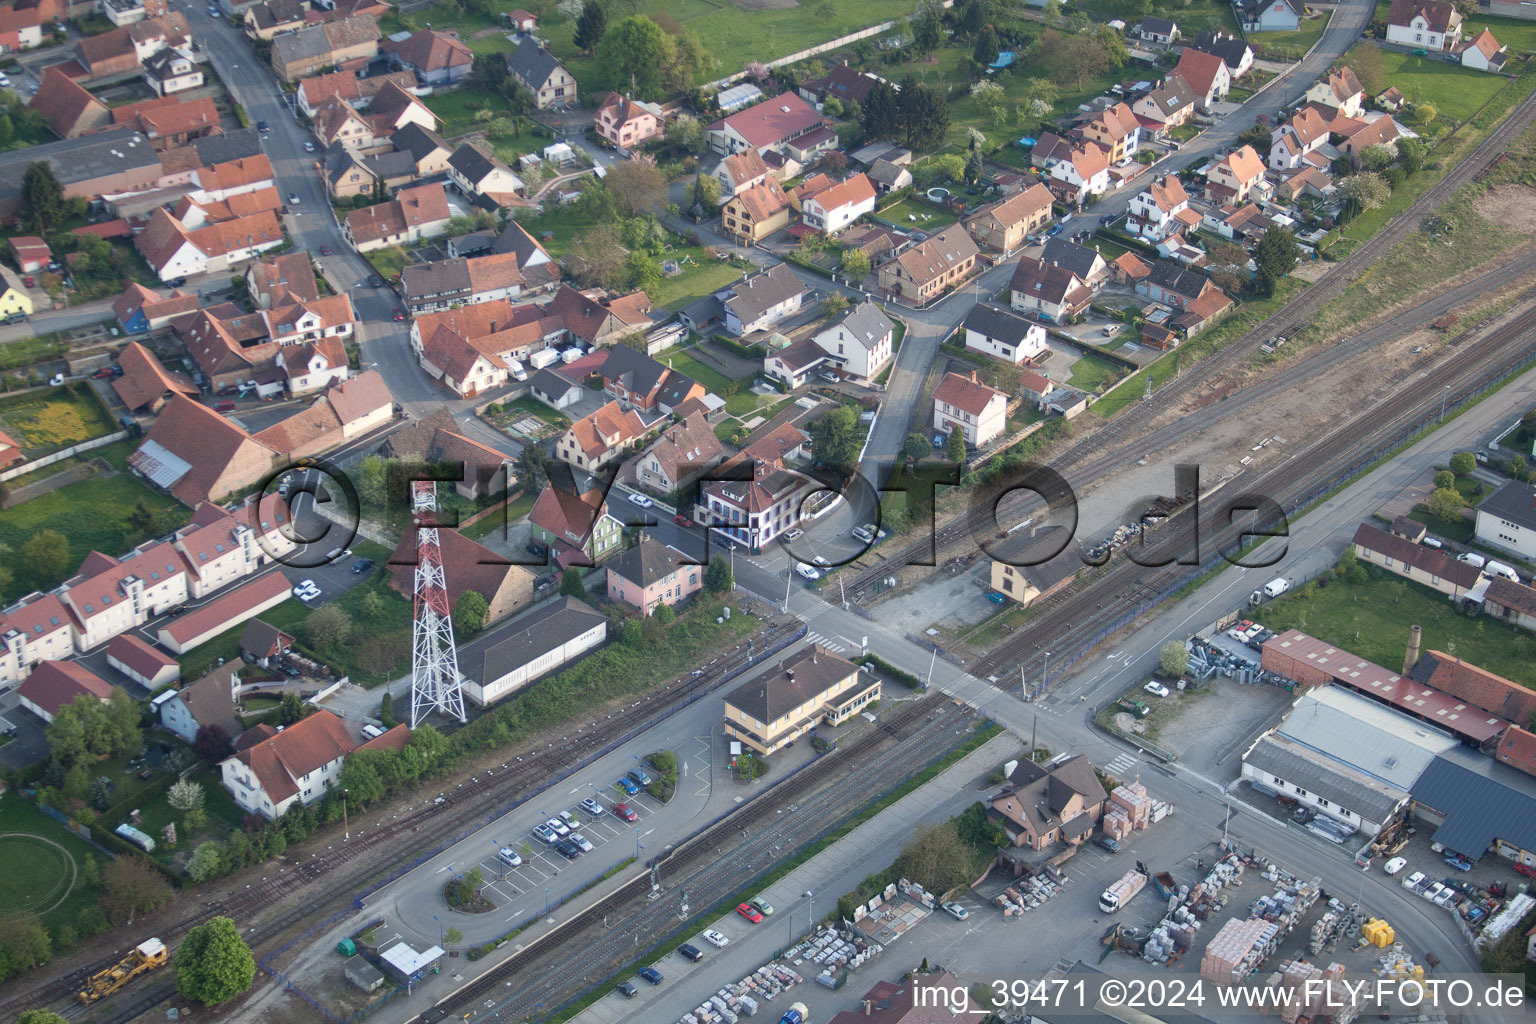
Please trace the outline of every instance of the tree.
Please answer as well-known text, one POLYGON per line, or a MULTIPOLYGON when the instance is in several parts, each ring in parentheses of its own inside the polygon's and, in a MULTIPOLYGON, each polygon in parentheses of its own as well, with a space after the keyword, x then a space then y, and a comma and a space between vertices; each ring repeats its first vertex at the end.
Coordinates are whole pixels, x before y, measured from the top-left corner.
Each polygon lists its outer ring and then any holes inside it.
POLYGON ((347 612, 335 604, 327 604, 309 614, 305 620, 303 628, 310 644, 318 649, 344 645, 349 638, 352 630, 351 619, 347 612))
POLYGON ((932 892, 942 894, 970 881, 977 862, 976 852, 966 845, 954 823, 946 821, 919 828, 909 843, 904 847, 893 865, 893 869, 898 875, 918 882, 932 892))
POLYGON ((225 866, 222 847, 216 841, 207 841, 198 845, 186 866, 187 875, 195 882, 202 882, 219 876, 225 871, 225 866))
POLYGON ((578 18, 574 39, 575 44, 583 53, 591 53, 603 38, 607 27, 607 18, 606 5, 600 0, 585 0, 578 18))
POLYGON ((216 917, 191 929, 177 949, 174 965, 177 989, 184 997, 212 1006, 224 1003, 248 989, 254 980, 256 969, 254 956, 229 917, 216 917))
POLYGON ((957 27, 960 32, 967 37, 975 38, 983 29, 987 14, 986 7, 982 0, 966 0, 961 4, 957 5, 958 14, 957 27))
POLYGON ((386 729, 391 728, 398 724, 393 715, 393 695, 387 688, 381 697, 379 714, 381 722, 386 729))
POLYGON ((25 561, 34 574, 41 577, 61 577, 71 569, 70 547, 67 538, 57 530, 43 529, 34 534, 24 543, 22 551, 25 561))
POLYGON ((1518 477, 1524 473, 1527 467, 1527 460, 1523 455, 1516 453, 1509 461, 1508 467, 1511 475, 1518 477))
POLYGON ((873 83, 863 103, 861 124, 866 137, 873 140, 895 135, 901 127, 900 99, 896 89, 888 82, 882 79, 873 83))
POLYGON ((588 593, 580 570, 573 567, 565 569, 562 575, 559 591, 561 595, 574 597, 580 600, 588 599, 588 593))
POLYGON ((219 762, 229 756, 233 749, 231 738, 223 726, 216 724, 200 726, 194 744, 194 751, 200 759, 210 764, 219 762))
POLYGON ((1110 68, 1117 70, 1123 67, 1129 59, 1128 50, 1120 33, 1106 24, 1099 23, 1088 27, 1083 34, 1097 44, 1110 68))
POLYGON ((1159 668, 1165 676, 1174 677, 1182 676, 1188 668, 1189 653, 1183 640, 1170 640, 1162 646, 1159 655, 1159 668))
POLYGON ((871 269, 871 262, 867 253, 860 249, 851 248, 844 251, 841 258, 841 270, 845 278, 851 283, 856 284, 864 279, 869 273, 871 269))
POLYGON ((842 116, 844 111, 841 101, 836 96, 828 96, 823 103, 823 112, 826 116, 835 118, 842 116))
POLYGON ((205 797, 203 788, 200 784, 189 779, 180 779, 169 787, 166 794, 168 804, 174 809, 186 814, 203 809, 205 797))
POLYGON ((949 127, 948 103, 944 93, 939 86, 917 81, 909 75, 903 83, 899 98, 900 127, 907 145, 915 149, 931 150, 942 144, 949 127))
POLYGON ((364 806, 372 804, 383 798, 389 789, 383 769, 388 758, 384 751, 356 751, 344 761, 337 785, 355 806, 364 806))
POLYGON ((932 451, 928 438, 924 433, 915 431, 908 434, 901 445, 901 454, 905 460, 917 461, 930 456, 932 451))
POLYGON ((1422 167, 1427 150, 1427 146, 1421 139, 1409 138, 1401 138, 1396 141, 1396 145, 1401 166, 1404 171, 1410 175, 1417 173, 1422 167))
POLYGON ((963 464, 967 457, 967 446, 963 430, 957 424, 952 426, 946 446, 946 453, 949 460, 958 464, 963 464))
POLYGON ((1338 185, 1339 194, 1349 203, 1355 206, 1359 212, 1369 211, 1378 207, 1387 201, 1391 192, 1379 175, 1367 172, 1346 176, 1338 185))
POLYGON ((984 66, 992 64, 997 58, 1000 50, 1000 46, 997 34, 991 25, 984 25, 978 33, 972 56, 977 63, 984 66))
POLYGON ((966 182, 973 185, 980 181, 983 174, 983 163, 980 151, 973 148, 967 160, 964 176, 966 182))
POLYGON ((1461 451, 1452 455, 1449 461, 1449 469, 1458 477, 1466 477, 1473 473, 1477 467, 1474 453, 1467 451, 1461 451))
POLYGON ((1454 488, 1456 479, 1455 474, 1448 470, 1443 470, 1436 473, 1434 477, 1434 486, 1436 489, 1449 488, 1454 488))
POLYGON ((444 934, 444 939, 445 943, 451 946, 462 942, 463 938, 463 934, 460 929, 454 927, 446 930, 444 934))
POLYGON ((22 1012, 17 1019, 17 1024, 68 1024, 67 1019, 47 1009, 33 1009, 22 1012))
POLYGON ((708 79, 719 63, 705 47, 698 35, 693 30, 684 30, 672 36, 672 50, 665 72, 667 85, 677 92, 688 92, 696 83, 708 79))
POLYGON ((703 151, 706 141, 704 129, 698 119, 688 114, 681 114, 666 125, 664 136, 667 142, 689 153, 699 153, 703 151))
POLYGON ((861 440, 858 433, 858 416, 857 407, 852 405, 840 405, 811 424, 809 431, 815 456, 820 461, 829 466, 851 466, 857 459, 861 440))
MULTIPOLYGON (((628 276, 630 289, 652 292, 658 287, 662 280, 661 268, 657 260, 642 251, 632 251, 626 261, 625 266, 628 276)), ((643 332, 637 343, 636 347, 643 347, 643 332)))
POLYGON ((453 624, 457 635, 467 638, 476 635, 485 627, 489 609, 486 599, 477 591, 468 588, 460 597, 453 610, 453 624))
POLYGON ((358 494, 358 499, 365 515, 370 512, 381 513, 385 511, 385 506, 388 499, 388 483, 389 463, 384 459, 376 455, 370 455, 363 460, 353 478, 358 494))
POLYGON ((596 48, 597 56, 609 70, 611 79, 620 83, 631 83, 633 92, 641 99, 657 99, 666 87, 668 75, 676 58, 676 43, 651 18, 636 14, 607 27, 596 48))
POLYGON ((1453 488, 1437 488, 1430 493, 1425 502, 1427 508, 1430 514, 1443 521, 1455 522, 1460 519, 1464 501, 1460 493, 1453 488))
POLYGON ((152 910, 168 901, 174 895, 170 884, 145 858, 126 854, 110 862, 102 871, 104 890, 98 900, 115 925, 131 924, 136 914, 152 910))
POLYGON ((40 161, 29 164, 24 173, 21 185, 21 207, 24 219, 30 228, 40 235, 51 234, 63 215, 63 189, 51 165, 40 161))
POLYGON ((91 808, 99 812, 106 812, 112 804, 112 780, 104 776, 99 776, 91 782, 89 801, 91 808))
POLYGON ((295 691, 285 691, 280 701, 278 712, 279 723, 285 726, 294 724, 302 720, 305 715, 305 707, 303 701, 295 691))
POLYGON ((839 318, 849 307, 849 301, 839 292, 831 291, 823 301, 822 311, 826 318, 839 318))
POLYGON ((661 171, 650 161, 633 158, 610 165, 606 181, 609 189, 614 195, 622 212, 630 217, 643 213, 658 214, 665 210, 667 202, 667 181, 661 171))
POLYGON ((1277 280, 1293 271, 1297 263, 1296 247, 1294 234, 1289 230, 1279 226, 1271 226, 1263 235, 1255 249, 1254 257, 1259 272, 1277 280))
POLYGON ((548 478, 549 459, 542 446, 535 444, 524 445, 513 463, 516 478, 521 488, 530 493, 541 489, 548 478))
POLYGON ((729 592, 735 586, 729 558, 716 555, 710 562, 706 570, 704 581, 705 589, 711 594, 721 594, 729 592))
POLYGON ((692 201, 707 213, 716 209, 721 204, 721 188, 719 180, 712 175, 702 173, 696 176, 692 192, 692 201))

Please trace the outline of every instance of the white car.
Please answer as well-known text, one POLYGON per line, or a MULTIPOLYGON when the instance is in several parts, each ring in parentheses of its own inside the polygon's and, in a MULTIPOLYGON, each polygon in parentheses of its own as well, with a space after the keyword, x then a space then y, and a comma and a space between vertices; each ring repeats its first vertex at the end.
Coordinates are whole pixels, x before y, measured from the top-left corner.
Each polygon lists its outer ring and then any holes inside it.
POLYGON ((310 141, 306 141, 304 144, 304 151, 310 153, 314 152, 316 148, 314 142, 310 141))
POLYGON ((812 562, 817 566, 823 569, 831 568, 831 564, 829 560, 823 556, 819 555, 813 557, 812 562))
POLYGON ((1386 862, 1384 866, 1384 872, 1390 876, 1395 875, 1403 870, 1407 863, 1406 859, 1401 857, 1394 857, 1386 862))
POLYGON ((795 571, 807 580, 816 580, 820 578, 821 574, 817 569, 803 563, 797 563, 795 567, 795 571))
POLYGON ((301 205, 301 198, 297 192, 291 192, 288 197, 288 201, 290 205, 301 205))
POLYGON ((596 848, 585 836, 578 832, 570 835, 570 841, 576 845, 582 852, 591 852, 596 848))
POLYGON ((1160 697, 1166 697, 1170 695, 1170 691, 1168 687, 1155 680, 1146 683, 1143 688, 1147 693, 1160 697))
POLYGON ((510 848, 500 848, 499 855, 500 861, 509 867, 518 867, 522 865, 522 857, 515 851, 510 848))
POLYGON ((546 826, 558 837, 565 837, 570 834, 571 830, 563 821, 558 818, 552 818, 547 821, 546 826))
POLYGON ((1426 876, 1424 872, 1417 871, 1404 878, 1401 884, 1406 889, 1415 890, 1426 881, 1426 876))
POLYGON ((713 929, 706 929, 702 934, 702 938, 707 942, 719 948, 723 948, 729 944, 729 940, 725 935, 718 931, 713 929))
POLYGON ((605 812, 604 808, 599 802, 592 798, 587 798, 582 801, 580 806, 590 814, 596 817, 601 817, 605 812))
POLYGON ((793 541, 798 539, 804 535, 804 531, 798 527, 788 530, 784 535, 785 539, 789 541, 793 541))
POLYGON ((546 844, 551 845, 555 842, 558 837, 554 830, 550 828, 548 824, 540 824, 534 827, 533 831, 537 838, 538 838, 546 844))
POLYGON ((65 374, 61 372, 54 375, 48 382, 50 386, 58 387, 64 384, 66 379, 65 374))
POLYGON ((962 906, 955 902, 947 902, 942 905, 942 909, 951 916, 957 920, 966 920, 968 917, 968 911, 962 906))
POLYGON ((576 816, 570 811, 561 811, 558 816, 563 823, 573 830, 579 827, 579 822, 576 816))
POLYGON ((633 493, 627 495, 630 502, 642 508, 649 508, 653 506, 653 501, 644 495, 633 493))

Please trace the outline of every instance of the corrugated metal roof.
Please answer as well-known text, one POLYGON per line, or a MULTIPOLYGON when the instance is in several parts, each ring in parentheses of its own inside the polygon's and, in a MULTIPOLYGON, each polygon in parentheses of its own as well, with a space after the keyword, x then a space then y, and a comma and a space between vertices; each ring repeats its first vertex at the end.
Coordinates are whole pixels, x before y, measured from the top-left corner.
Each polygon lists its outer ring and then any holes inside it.
POLYGON ((130 456, 129 462, 159 487, 168 490, 191 469, 191 465, 155 441, 147 439, 136 453, 130 456))
POLYGON ((1496 838, 1526 850, 1536 850, 1536 780, 1473 750, 1459 746, 1437 756, 1412 788, 1413 800, 1445 815, 1445 821, 1433 835, 1433 841, 1474 859, 1482 855, 1496 838))
POLYGON ((1324 686, 1303 695, 1275 731, 1302 746, 1313 749, 1399 789, 1408 791, 1437 754, 1458 745, 1455 737, 1338 686, 1324 686))
POLYGON ((1304 747, 1282 736, 1271 734, 1261 738, 1244 758, 1244 763, 1302 788, 1372 822, 1380 823, 1386 820, 1397 806, 1407 799, 1409 793, 1356 770, 1350 766, 1304 747))

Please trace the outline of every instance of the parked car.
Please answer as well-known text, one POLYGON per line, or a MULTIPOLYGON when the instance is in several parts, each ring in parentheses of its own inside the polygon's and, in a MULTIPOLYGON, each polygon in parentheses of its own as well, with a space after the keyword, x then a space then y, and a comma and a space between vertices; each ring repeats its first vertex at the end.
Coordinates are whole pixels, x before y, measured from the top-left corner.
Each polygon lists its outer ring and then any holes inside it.
POLYGON ((301 205, 301 198, 297 192, 290 192, 288 199, 289 205, 301 205))
POLYGON ((318 250, 319 256, 328 256, 333 254, 333 250, 329 246, 321 245, 318 250))
POLYGON ((660 985, 663 980, 663 976, 655 967, 645 967, 637 971, 637 975, 652 985, 660 985))
POLYGON ((1525 877, 1536 877, 1536 867, 1520 863, 1517 863, 1512 866, 1516 873, 1525 877))
POLYGON ((268 123, 264 121, 258 121, 257 126, 258 132, 262 134, 268 134, 270 130, 268 123))
POLYGON ((1151 680, 1146 683, 1143 688, 1145 692, 1152 694, 1159 697, 1166 697, 1170 695, 1170 691, 1167 686, 1155 680, 1151 680))
POLYGON ((703 939, 718 948, 723 948, 729 944, 729 939, 722 933, 716 930, 708 929, 701 933, 703 939))
POLYGON ((1384 872, 1390 876, 1397 874, 1403 870, 1407 863, 1406 859, 1402 857, 1394 857, 1386 862, 1384 866, 1384 872))
POLYGON ((91 375, 93 379, 106 379, 114 376, 114 370, 109 366, 98 369, 91 375))
POLYGON ((637 768, 627 772, 629 778, 642 787, 650 785, 653 780, 643 769, 637 768))
POLYGON ((626 998, 631 999, 635 997, 638 993, 637 987, 628 981, 617 984, 615 991, 626 998))
POLYGON ((1445 863, 1454 868, 1461 871, 1470 871, 1472 868, 1472 863, 1468 860, 1460 856, 1448 853, 1445 858, 1445 863))
POLYGON ((34 287, 36 283, 34 276, 28 275, 22 278, 23 285, 29 288, 34 287))
POLYGON ((566 825, 573 830, 579 827, 579 821, 575 815, 569 811, 563 811, 559 813, 558 818, 566 825))
POLYGON ((403 322, 405 319, 405 315, 402 309, 396 308, 391 315, 394 322, 403 322))
POLYGON ((379 288, 384 286, 384 281, 378 274, 369 275, 368 282, 369 287, 379 288))
POLYGON ((216 403, 214 408, 217 412, 224 413, 234 411, 236 407, 235 402, 226 400, 216 403))
POLYGON ((952 901, 941 904, 942 909, 956 920, 966 920, 968 917, 968 911, 958 903, 952 901))
POLYGON ((554 832, 559 837, 566 837, 571 831, 570 827, 558 818, 550 818, 546 823, 550 830, 554 832))
POLYGON ((654 503, 648 496, 630 492, 627 496, 630 502, 642 508, 650 508, 654 503))
POLYGON ((1411 874, 1402 880, 1401 884, 1405 889, 1416 890, 1426 881, 1426 875, 1422 872, 1415 872, 1411 874))
POLYGON ((678 948, 678 953, 690 961, 697 962, 703 959, 703 953, 696 947, 690 944, 685 943, 678 948))
POLYGON ((772 916, 774 912, 774 908, 764 898, 760 896, 749 901, 751 905, 764 916, 772 916))
POLYGON ((536 557, 543 558, 547 555, 547 547, 537 541, 530 541, 525 544, 525 550, 536 557))
POLYGON ((569 860, 573 860, 580 856, 582 851, 572 842, 568 839, 561 839, 555 845, 556 851, 569 860))
POLYGON ((314 153, 316 148, 314 142, 310 141, 306 141, 304 144, 304 150, 308 153, 314 153))
POLYGON ((580 807, 595 817, 604 814, 605 810, 599 802, 592 798, 587 798, 581 801, 580 807))
POLYGON ((637 820, 638 814, 626 803, 620 803, 613 806, 612 810, 615 815, 619 817, 624 821, 633 823, 637 820))
POLYGON ((804 535, 804 531, 797 527, 789 530, 783 535, 787 541, 793 541, 798 539, 804 535))
POLYGON ((626 777, 618 779, 618 784, 626 794, 632 796, 639 793, 639 787, 632 781, 626 777))
POLYGON ((796 563, 795 570, 798 574, 808 580, 814 581, 820 578, 821 574, 817 569, 803 563, 796 563))
POLYGON ((595 847, 583 834, 576 832, 571 835, 569 841, 575 845, 583 853, 594 851, 595 847))
POLYGON ((355 562, 352 568, 353 574, 360 574, 371 570, 375 564, 374 560, 369 558, 363 558, 355 562))
POLYGON ((737 914, 755 924, 762 922, 763 916, 758 910, 749 903, 741 903, 736 909, 737 914))
POLYGON ((1117 854, 1121 848, 1119 843, 1111 837, 1102 835, 1097 837, 1093 840, 1094 844, 1112 854, 1117 854))
POLYGON ((830 561, 824 556, 820 555, 815 555, 812 560, 813 564, 822 569, 827 569, 831 567, 830 561))
POLYGON ((552 844, 559 838, 555 832, 546 824, 542 823, 534 827, 533 832, 540 840, 547 844, 552 844))
POLYGON ((691 527, 693 523, 686 515, 679 513, 673 516, 673 522, 682 527, 691 527))
POLYGON ((523 862, 521 855, 515 851, 509 848, 504 847, 499 850, 498 856, 500 861, 507 866, 514 868, 521 866, 523 862))

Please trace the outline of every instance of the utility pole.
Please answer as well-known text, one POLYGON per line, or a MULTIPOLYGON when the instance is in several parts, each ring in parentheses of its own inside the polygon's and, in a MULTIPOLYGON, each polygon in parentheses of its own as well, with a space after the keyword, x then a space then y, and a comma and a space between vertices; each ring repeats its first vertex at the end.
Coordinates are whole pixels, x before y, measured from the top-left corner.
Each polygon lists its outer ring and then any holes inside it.
POLYGON ((347 798, 348 790, 343 788, 343 804, 345 840, 349 841, 350 837, 349 825, 347 811, 347 798))
POLYGON ((1035 715, 1032 720, 1031 736, 1029 748, 1029 752, 1031 763, 1034 759, 1034 754, 1036 747, 1036 734, 1038 722, 1038 715, 1035 715))
POLYGON ((936 647, 932 655, 925 688, 931 686, 934 668, 936 664, 937 650, 936 647))
POLYGON ((790 609, 790 588, 792 583, 793 571, 792 567, 787 567, 786 572, 786 592, 783 607, 783 611, 787 614, 790 609))
POLYGON ((843 610, 847 610, 848 606, 846 599, 845 587, 843 578, 839 576, 840 599, 843 610))

